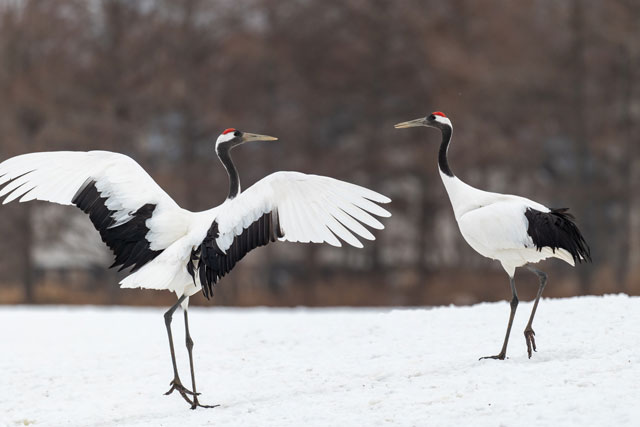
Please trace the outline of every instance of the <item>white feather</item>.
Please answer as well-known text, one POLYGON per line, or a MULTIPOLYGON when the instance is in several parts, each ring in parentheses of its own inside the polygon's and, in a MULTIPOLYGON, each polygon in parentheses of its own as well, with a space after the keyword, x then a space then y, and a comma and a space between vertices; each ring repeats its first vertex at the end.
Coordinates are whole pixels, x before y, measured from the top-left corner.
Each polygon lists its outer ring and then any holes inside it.
POLYGON ((22 196, 21 201, 42 200, 65 205, 70 205, 75 194, 88 182, 95 181, 97 189, 106 200, 106 206, 115 212, 114 217, 118 224, 124 223, 131 214, 146 204, 151 203, 156 205, 153 220, 160 224, 174 223, 171 229, 163 227, 151 227, 151 242, 153 249, 163 249, 185 233, 189 224, 185 215, 186 211, 182 210, 133 159, 121 154, 103 151, 90 152, 47 152, 26 154, 8 159, 0 164, 0 184, 12 179, 0 192, 0 196, 7 195, 3 203, 8 203, 22 196), (169 218, 163 221, 164 214, 169 218))
POLYGON ((374 216, 387 217, 391 214, 377 204, 391 201, 387 197, 363 187, 326 177, 292 172, 279 172, 269 175, 236 197, 209 211, 193 213, 180 208, 133 159, 121 154, 102 151, 86 152, 50 152, 25 154, 0 162, 0 186, 7 184, 0 191, 7 203, 18 198, 22 201, 42 200, 70 206, 75 195, 92 181, 108 209, 113 211, 114 227, 126 223, 138 209, 147 204, 155 205, 153 214, 145 223, 149 231, 145 237, 149 241, 151 250, 162 251, 157 257, 121 281, 121 287, 142 287, 154 289, 169 289, 180 295, 191 295, 200 289, 185 269, 192 250, 201 244, 214 220, 218 223, 217 244, 222 251, 228 250, 236 237, 267 213, 271 212, 277 216, 285 241, 326 243, 341 247, 341 240, 355 247, 362 247, 362 243, 352 233, 372 241, 376 237, 362 225, 381 230, 383 226, 374 216))
POLYGON ((462 235, 469 245, 483 256, 500 261, 508 274, 512 275, 516 268, 529 263, 535 263, 547 258, 554 257, 574 265, 573 257, 565 250, 559 249, 553 250, 547 247, 538 250, 527 231, 528 223, 525 214, 527 207, 542 212, 550 212, 549 208, 536 202, 523 197, 489 192, 477 189, 463 182, 456 177, 447 176, 441 172, 441 176, 449 197, 462 235))
POLYGON ((370 240, 376 238, 357 221, 380 230, 384 226, 369 213, 383 217, 388 217, 390 213, 373 202, 387 203, 390 199, 371 190, 352 184, 326 177, 295 172, 277 172, 262 179, 235 198, 225 203, 226 209, 221 209, 216 219, 220 235, 216 242, 226 250, 233 240, 228 237, 242 234, 237 225, 242 223, 242 230, 249 226, 244 218, 251 216, 253 222, 262 215, 272 210, 277 210, 281 229, 284 233, 282 240, 293 242, 325 242, 336 246, 340 243, 336 236, 355 247, 362 247, 362 243, 351 233, 354 232, 370 240), (254 217, 251 212, 259 212, 254 217))

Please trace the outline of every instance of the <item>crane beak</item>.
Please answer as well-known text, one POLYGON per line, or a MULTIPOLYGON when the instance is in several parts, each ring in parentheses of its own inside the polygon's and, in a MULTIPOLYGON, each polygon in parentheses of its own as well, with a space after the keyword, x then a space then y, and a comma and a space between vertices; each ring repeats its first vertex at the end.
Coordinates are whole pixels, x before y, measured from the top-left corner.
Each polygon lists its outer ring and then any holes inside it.
POLYGON ((242 137, 242 141, 244 142, 257 141, 274 141, 278 139, 278 138, 270 136, 257 134, 247 133, 243 133, 242 137))
POLYGON ((421 118, 396 124, 394 128, 398 129, 422 126, 428 126, 427 118, 425 117, 426 118, 421 118))

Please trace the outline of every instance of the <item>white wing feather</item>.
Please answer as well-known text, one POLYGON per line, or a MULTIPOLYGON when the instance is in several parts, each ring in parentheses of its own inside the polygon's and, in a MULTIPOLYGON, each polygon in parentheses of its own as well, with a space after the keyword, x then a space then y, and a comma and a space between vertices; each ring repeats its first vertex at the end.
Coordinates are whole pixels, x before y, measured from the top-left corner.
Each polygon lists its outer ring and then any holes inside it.
POLYGON ((549 211, 548 207, 521 197, 504 195, 499 201, 470 211, 462 215, 458 220, 460 230, 465 240, 478 252, 487 257, 500 260, 505 265, 519 266, 529 262, 534 263, 550 257, 555 257, 563 260, 570 264, 576 265, 568 251, 559 248, 554 251, 547 247, 537 250, 532 239, 527 232, 528 222, 524 214, 527 208, 549 211))
POLYGON ((526 206, 520 203, 498 202, 467 212, 458 219, 460 229, 465 239, 473 241, 474 245, 497 251, 533 247, 533 242, 527 232, 527 222, 524 213, 526 206))
POLYGON ((336 246, 341 246, 339 238, 356 248, 363 245, 353 233, 367 240, 376 239, 361 223, 376 229, 385 228, 373 215, 381 217, 390 217, 390 213, 377 204, 390 202, 389 198, 366 188, 328 177, 292 172, 276 172, 264 178, 246 190, 234 199, 228 201, 222 206, 216 218, 219 234, 216 242, 221 249, 226 251, 231 245, 235 236, 239 235, 252 223, 266 213, 276 210, 283 235, 280 241, 326 243, 336 246))
POLYGON ((118 224, 126 222, 132 213, 146 204, 155 204, 154 217, 148 221, 150 232, 148 236, 152 250, 163 249, 186 233, 188 222, 186 214, 137 162, 125 155, 106 151, 92 151, 88 152, 50 152, 30 153, 14 157, 0 163, 0 187, 6 184, 0 192, 0 197, 7 196, 3 202, 5 204, 19 198, 21 202, 32 200, 41 200, 71 206, 74 195, 90 180, 96 181, 96 188, 106 200, 106 206, 115 212, 114 217, 118 224), (165 230, 154 226, 154 222, 170 222, 173 226, 165 230))
POLYGON ((275 211, 284 236, 279 240, 294 242, 324 242, 341 247, 341 239, 354 247, 363 247, 356 236, 373 241, 375 236, 362 224, 375 229, 385 228, 374 216, 389 217, 390 213, 377 204, 390 202, 389 198, 363 187, 327 177, 291 172, 278 172, 267 176, 235 198, 212 210, 194 214, 180 208, 133 159, 121 154, 103 151, 86 152, 46 152, 21 155, 0 163, 0 197, 5 196, 4 204, 17 199, 21 201, 40 200, 71 206, 73 198, 88 182, 93 181, 109 210, 116 211, 112 215, 118 225, 128 221, 133 213, 146 204, 156 205, 153 215, 146 224, 150 231, 146 236, 152 250, 165 250, 157 258, 123 280, 122 287, 147 287, 176 290, 184 284, 178 272, 182 272, 192 246, 201 241, 213 219, 218 223, 219 236, 216 240, 217 246, 225 252, 232 244, 234 239, 266 213, 275 211))

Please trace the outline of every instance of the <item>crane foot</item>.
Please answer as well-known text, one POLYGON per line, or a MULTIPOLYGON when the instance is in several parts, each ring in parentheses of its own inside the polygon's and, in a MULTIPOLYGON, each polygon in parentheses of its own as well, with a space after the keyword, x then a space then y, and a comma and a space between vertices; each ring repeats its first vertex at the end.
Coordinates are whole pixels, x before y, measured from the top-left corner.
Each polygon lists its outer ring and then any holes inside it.
POLYGON ((183 398, 189 403, 192 404, 192 400, 188 396, 188 395, 192 396, 197 397, 197 394, 195 394, 190 390, 183 386, 179 378, 175 377, 170 383, 171 388, 164 394, 169 395, 173 393, 173 391, 178 391, 183 398))
POLYGON ((182 396, 185 401, 191 405, 190 409, 195 409, 199 407, 204 408, 215 408, 221 405, 205 405, 201 404, 198 400, 199 393, 195 393, 183 386, 179 378, 177 377, 170 382, 171 387, 170 390, 165 393, 165 395, 169 395, 174 391, 176 391, 182 396))
POLYGON ((480 357, 479 360, 487 359, 504 360, 506 356, 506 354, 505 352, 501 352, 501 353, 497 355, 491 356, 480 357))
POLYGON ((524 333, 526 341, 527 347, 528 356, 530 359, 532 355, 532 351, 537 351, 536 347, 535 338, 535 334, 534 330, 530 327, 529 327, 525 329, 524 333))

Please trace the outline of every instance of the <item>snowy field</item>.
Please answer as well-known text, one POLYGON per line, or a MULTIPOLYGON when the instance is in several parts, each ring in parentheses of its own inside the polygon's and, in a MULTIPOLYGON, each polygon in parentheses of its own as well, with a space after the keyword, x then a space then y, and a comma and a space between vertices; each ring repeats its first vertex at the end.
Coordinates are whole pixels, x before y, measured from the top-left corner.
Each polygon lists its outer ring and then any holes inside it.
MULTIPOLYGON (((38 307, 0 307, 0 426, 228 426, 361 426, 384 425, 419 426, 639 426, 640 420, 640 299, 619 295, 541 301, 534 327, 539 350, 528 360, 523 331, 532 303, 520 303, 506 361, 478 360, 479 356, 498 353, 509 313, 508 302, 427 309, 240 309, 194 308, 189 313, 201 403, 222 405, 217 408, 192 411, 178 395, 164 396, 172 376, 162 309, 38 307)), ((173 322, 180 373, 186 386, 189 382, 188 360, 184 344, 182 314, 177 312, 173 322)))

